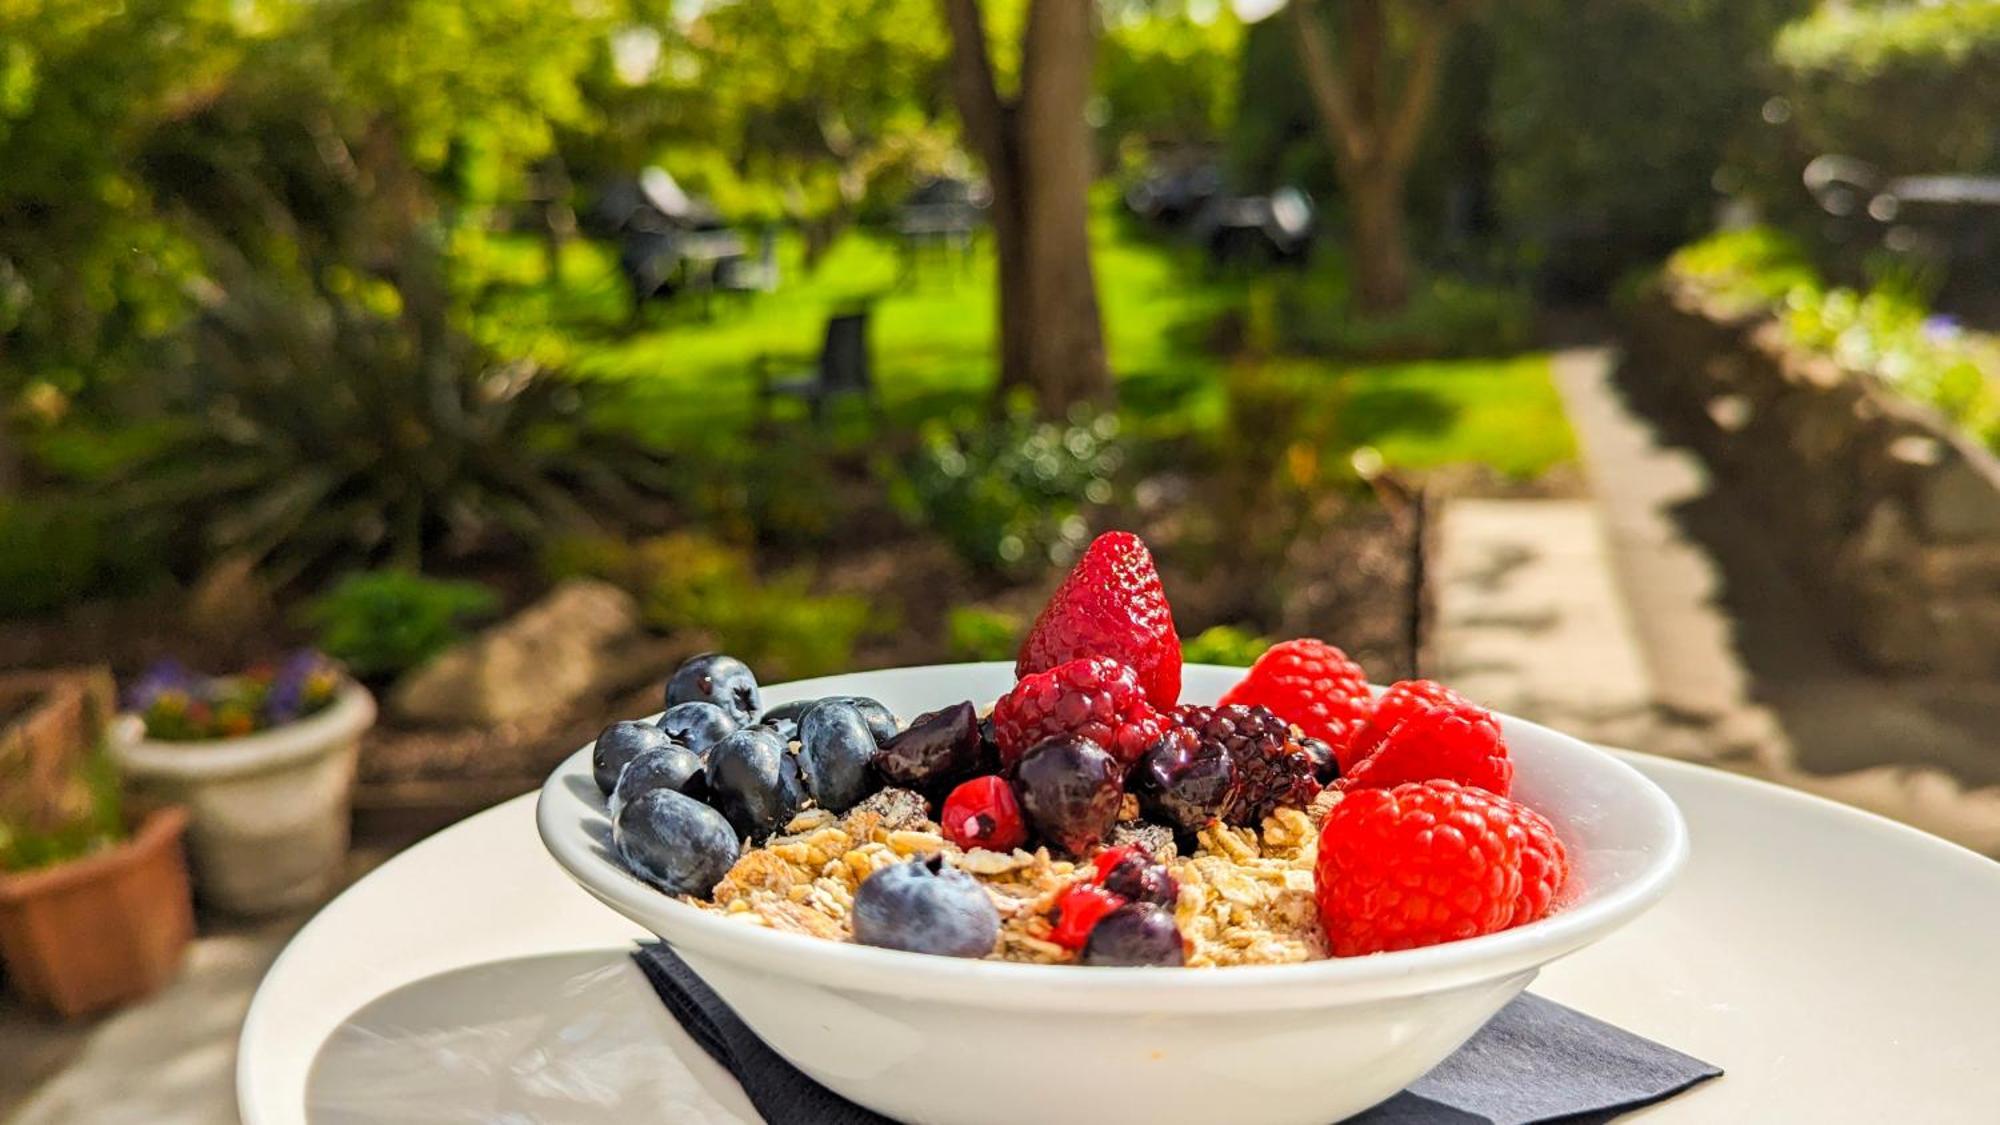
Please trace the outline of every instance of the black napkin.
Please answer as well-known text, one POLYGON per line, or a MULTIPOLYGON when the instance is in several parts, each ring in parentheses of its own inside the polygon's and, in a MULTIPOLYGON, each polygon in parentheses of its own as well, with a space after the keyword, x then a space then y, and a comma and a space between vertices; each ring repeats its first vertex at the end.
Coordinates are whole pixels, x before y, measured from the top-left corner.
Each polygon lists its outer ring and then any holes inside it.
MULTIPOLYGON (((1460 1050, 1401 1093, 1349 1121, 1375 1125, 1526 1125, 1561 1121, 1567 1125, 1606 1122, 1623 1112, 1656 1102, 1722 1073, 1718 1068, 1539 997, 1525 993, 1504 1008, 1460 1050)), ((889 1119, 841 1098, 804 1075, 763 1043, 667 945, 645 944, 633 957, 677 1021, 702 1048, 738 1080, 760 1115, 771 1125, 892 1125, 889 1119)))

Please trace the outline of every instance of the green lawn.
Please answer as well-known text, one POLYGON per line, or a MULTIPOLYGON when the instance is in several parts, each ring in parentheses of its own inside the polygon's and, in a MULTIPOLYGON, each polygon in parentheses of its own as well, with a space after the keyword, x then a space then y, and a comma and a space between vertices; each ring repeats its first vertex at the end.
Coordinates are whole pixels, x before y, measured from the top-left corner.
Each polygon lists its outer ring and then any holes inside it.
MULTIPOLYGON (((628 324, 625 298, 609 252, 587 243, 569 247, 559 288, 544 284, 539 249, 526 239, 491 235, 459 248, 487 288, 479 330, 506 350, 531 348, 584 377, 620 383, 631 393, 620 400, 636 428, 675 445, 740 434, 752 414, 752 364, 760 353, 805 358, 814 353, 828 313, 859 300, 870 301, 877 381, 890 419, 901 424, 982 401, 994 381, 992 260, 985 247, 956 269, 930 261, 914 280, 900 281, 894 246, 863 232, 844 236, 810 273, 803 269, 796 242, 780 243, 781 289, 746 301, 718 299, 706 318, 695 301, 654 307, 635 325, 628 324)), ((1478 461, 1513 476, 1533 476, 1574 456, 1574 441, 1549 378, 1546 356, 1363 365, 1308 358, 1266 360, 1260 374, 1323 406, 1298 431, 1377 448, 1390 466, 1409 468, 1478 461)), ((1094 228, 1096 266, 1110 362, 1119 379, 1121 410, 1135 432, 1164 436, 1214 432, 1225 419, 1229 361, 1203 347, 1216 315, 1245 301, 1245 283, 1207 278, 1187 249, 1139 238, 1107 211, 1094 228)))

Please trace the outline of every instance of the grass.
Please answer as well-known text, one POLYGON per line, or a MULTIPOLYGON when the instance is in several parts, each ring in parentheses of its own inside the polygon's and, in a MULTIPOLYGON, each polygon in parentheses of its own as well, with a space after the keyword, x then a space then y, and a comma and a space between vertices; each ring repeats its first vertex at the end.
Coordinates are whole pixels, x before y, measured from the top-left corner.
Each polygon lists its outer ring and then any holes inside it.
MULTIPOLYGON (((900 278, 895 245, 863 231, 842 237, 811 272, 804 269, 796 242, 779 243, 780 290, 748 299, 717 299, 705 317, 698 299, 655 305, 633 324, 612 254, 600 246, 576 242, 565 253, 561 286, 545 284, 539 247, 520 236, 473 236, 456 249, 482 284, 478 330, 506 351, 530 349, 580 376, 625 385, 621 408, 637 429, 672 446, 736 440, 752 421, 753 365, 760 355, 785 356, 803 365, 814 355, 827 314, 860 301, 869 302, 876 377, 886 415, 897 426, 983 403, 994 381, 993 262, 983 243, 968 262, 926 262, 913 279, 900 278)), ((1574 456, 1574 442, 1541 354, 1501 358, 1365 364, 1299 357, 1265 360, 1264 374, 1339 412, 1337 420, 1320 419, 1324 432, 1349 445, 1372 444, 1391 467, 1415 469, 1475 461, 1516 477, 1532 477, 1574 456)), ((1190 249, 1142 238, 1108 210, 1093 227, 1094 254, 1109 360, 1118 377, 1121 411, 1132 433, 1154 437, 1214 435, 1226 419, 1228 366, 1251 361, 1219 357, 1203 346, 1216 317, 1246 300, 1244 282, 1207 276, 1190 249)))

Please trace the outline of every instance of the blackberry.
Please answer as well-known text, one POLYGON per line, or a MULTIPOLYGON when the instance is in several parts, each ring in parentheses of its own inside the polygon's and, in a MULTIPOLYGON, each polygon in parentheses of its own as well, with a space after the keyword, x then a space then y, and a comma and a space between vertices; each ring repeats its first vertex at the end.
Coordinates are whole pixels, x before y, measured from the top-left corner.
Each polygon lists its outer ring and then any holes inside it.
POLYGON ((1215 816, 1233 825, 1255 825, 1280 806, 1304 807, 1319 791, 1313 759, 1300 745, 1291 726, 1265 707, 1236 705, 1210 707, 1187 705, 1176 710, 1170 730, 1147 754, 1144 790, 1150 803, 1166 819, 1190 832, 1215 816))

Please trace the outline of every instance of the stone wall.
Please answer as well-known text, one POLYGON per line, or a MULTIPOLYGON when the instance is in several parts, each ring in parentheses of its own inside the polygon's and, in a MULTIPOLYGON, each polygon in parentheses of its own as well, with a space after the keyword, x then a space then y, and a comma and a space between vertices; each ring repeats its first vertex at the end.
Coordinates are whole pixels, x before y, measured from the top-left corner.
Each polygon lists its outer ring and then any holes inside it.
POLYGON ((1871 377, 1844 370, 1826 357, 1792 350, 1771 318, 1721 313, 1692 288, 1669 280, 1634 304, 1625 314, 1630 384, 1706 459, 1722 487, 1743 498, 1770 528, 1772 543, 1860 660, 1875 668, 1973 678, 2000 677, 2000 460, 1930 410, 1893 392, 1871 377))

